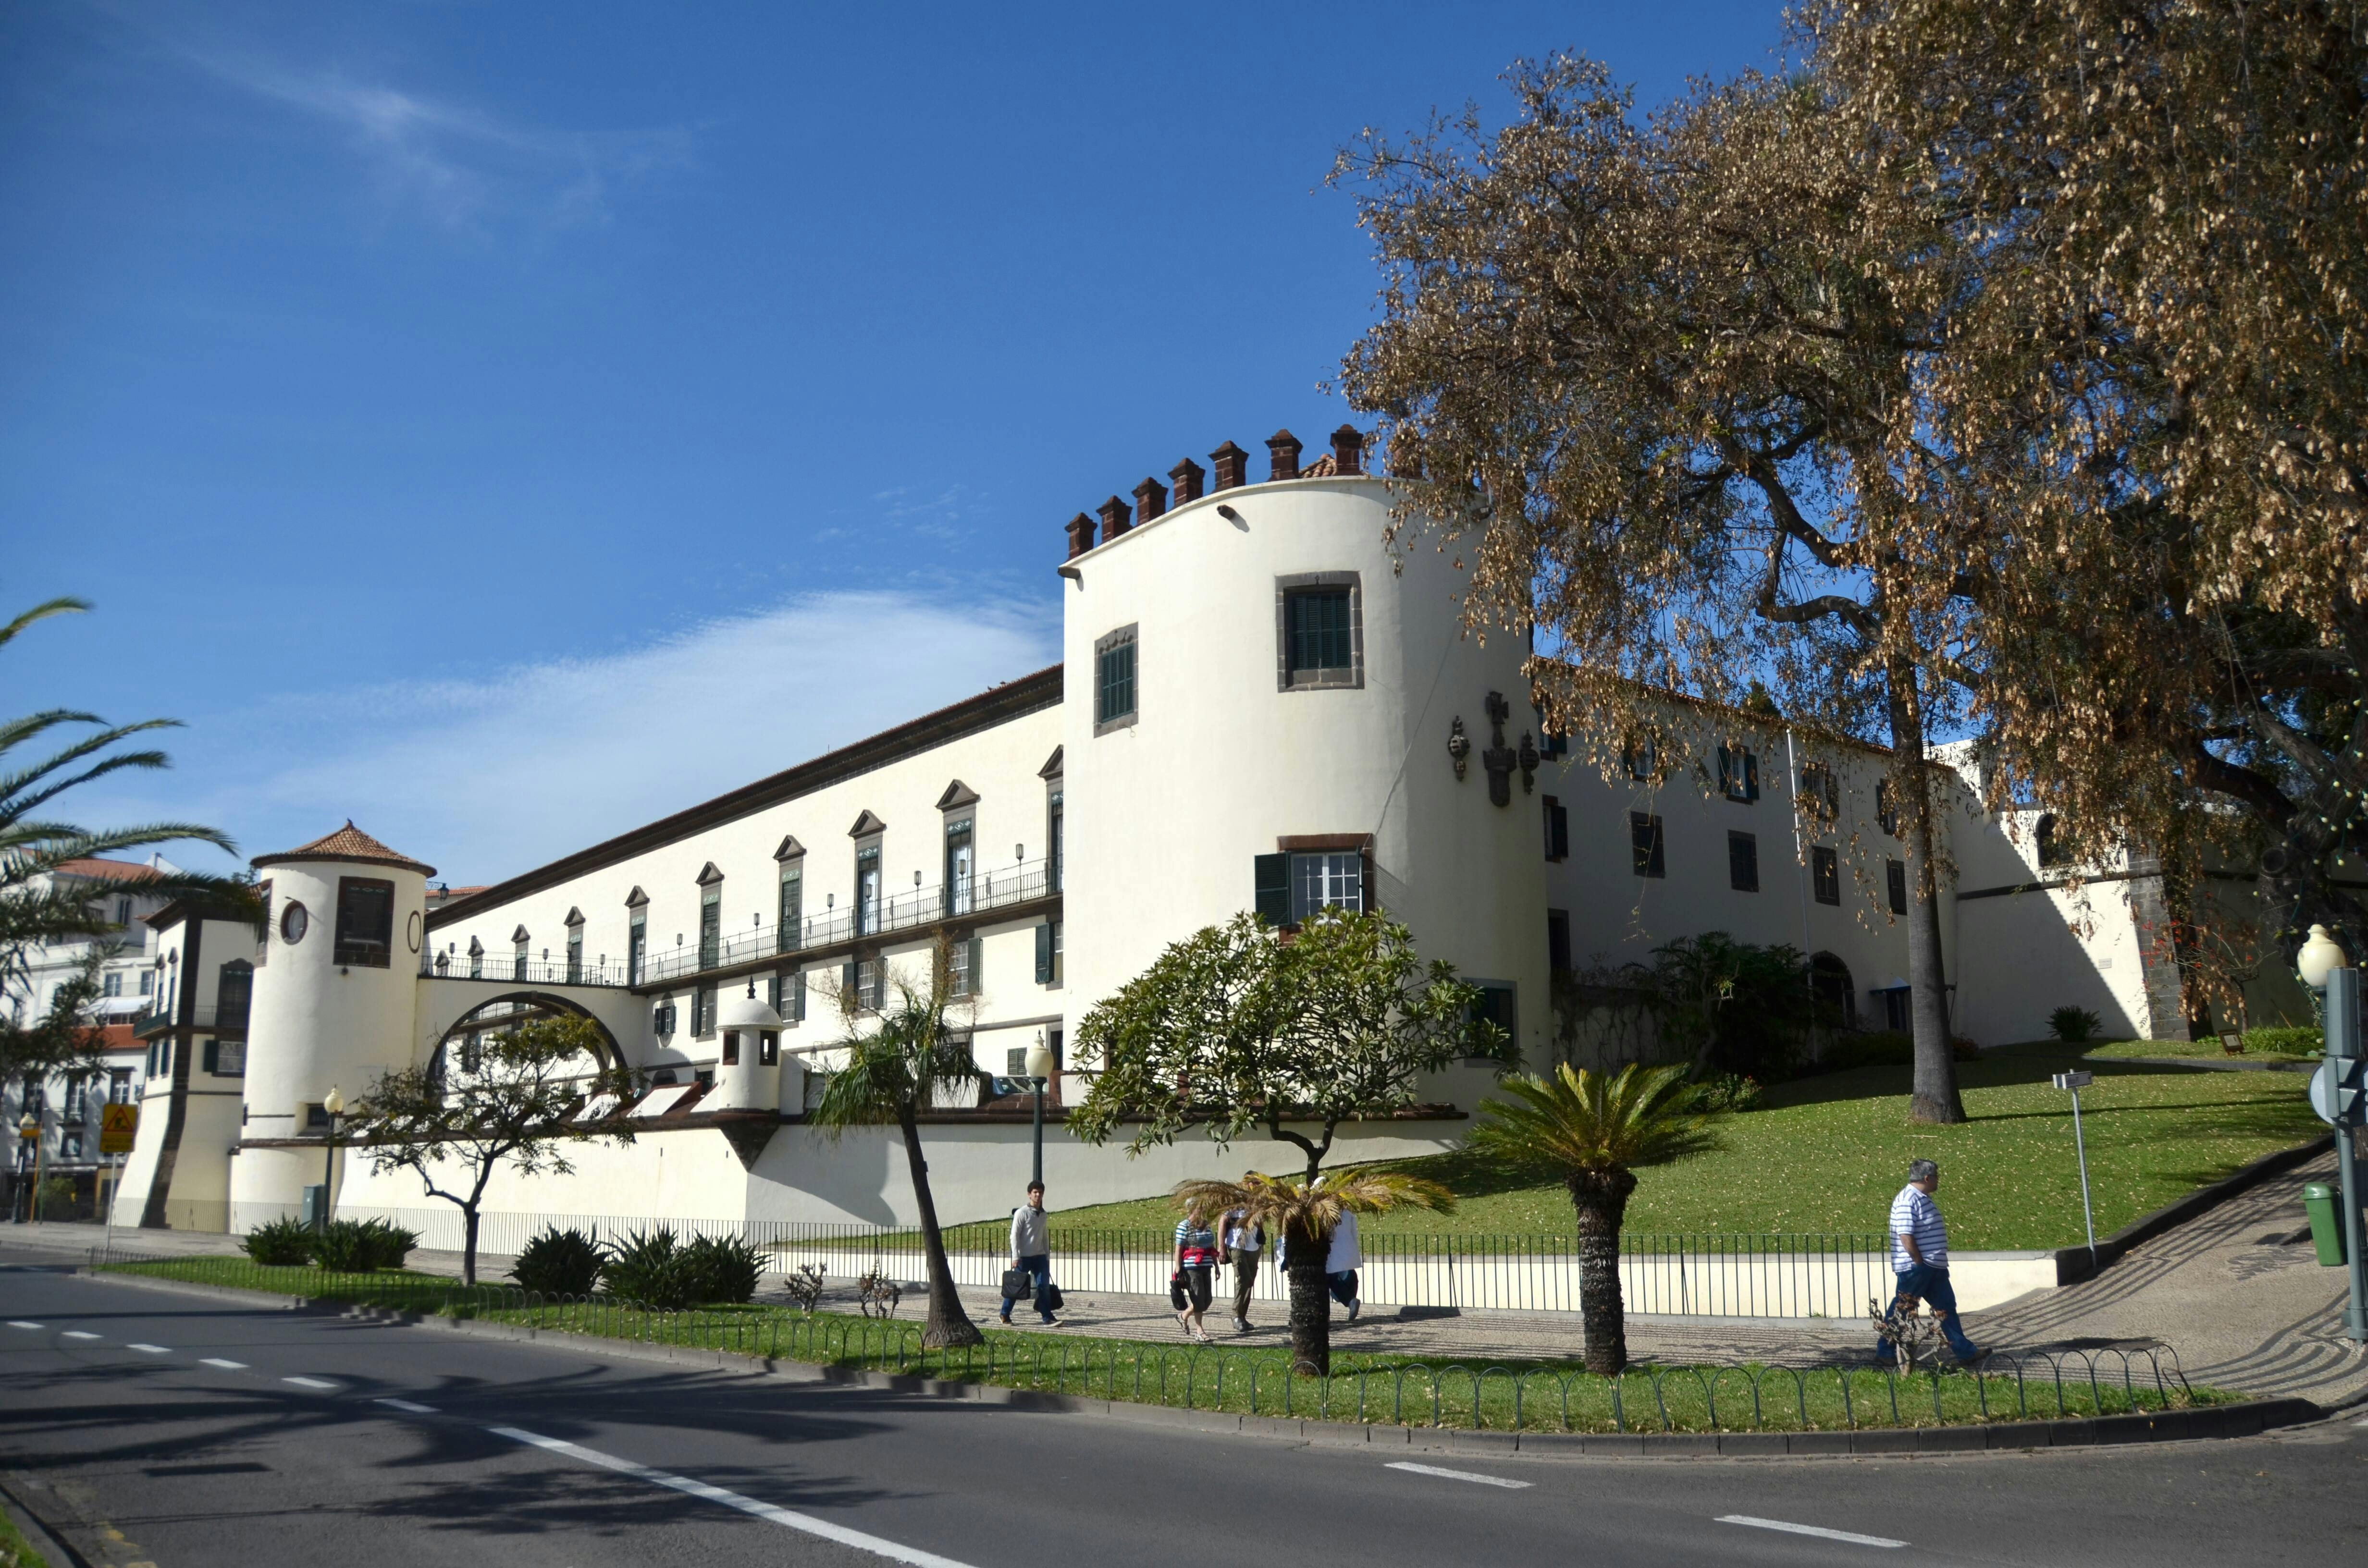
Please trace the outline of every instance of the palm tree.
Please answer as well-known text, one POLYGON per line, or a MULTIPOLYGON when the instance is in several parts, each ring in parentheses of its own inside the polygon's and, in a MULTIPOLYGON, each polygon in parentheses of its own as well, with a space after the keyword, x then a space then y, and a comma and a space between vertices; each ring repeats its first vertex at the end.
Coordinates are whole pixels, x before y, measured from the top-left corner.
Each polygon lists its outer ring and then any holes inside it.
MULTIPOLYGON (((199 840, 235 855, 233 841, 214 828, 172 821, 97 831, 54 819, 45 813, 66 791, 124 769, 161 769, 170 766, 166 753, 152 748, 113 749, 131 736, 179 723, 165 718, 112 726, 93 713, 54 708, 0 722, 0 990, 23 985, 31 952, 44 945, 78 940, 108 942, 118 929, 105 911, 76 881, 61 884, 55 874, 65 862, 180 840, 199 840), (39 761, 20 761, 15 753, 47 735, 84 725, 98 725, 39 761)), ((79 1030, 56 1018, 28 1028, 0 1018, 0 1066, 9 1073, 62 1067, 88 1052, 79 1030)), ((261 926, 261 905, 250 885, 233 879, 197 872, 159 873, 136 884, 142 895, 198 899, 261 926)), ((83 600, 62 597, 37 606, 0 627, 0 648, 39 621, 91 608, 83 600)))
POLYGON ((1619 1240, 1626 1205, 1637 1184, 1635 1169, 1681 1160, 1717 1146, 1700 1086, 1690 1082, 1684 1065, 1648 1070, 1633 1063, 1611 1076, 1565 1064, 1550 1079, 1529 1074, 1509 1076, 1499 1085, 1511 1097, 1487 1100, 1468 1145, 1512 1168, 1556 1177, 1566 1184, 1576 1209, 1581 1273, 1581 1301, 1586 1365, 1594 1372, 1615 1375, 1626 1366, 1623 1306, 1619 1274, 1619 1240))
POLYGON ((963 1311, 952 1280, 917 1128, 917 1113, 929 1103, 932 1085, 940 1081, 974 1076, 977 1071, 968 1040, 948 1030, 942 984, 933 983, 926 993, 897 975, 895 1002, 879 1015, 876 1029, 867 1033, 851 1027, 836 1047, 844 1054, 840 1065, 828 1075, 818 1104, 807 1113, 807 1122, 837 1140, 849 1128, 896 1125, 902 1135, 924 1240, 929 1308, 922 1343, 927 1349, 977 1345, 985 1338, 963 1311))
POLYGON ((1401 1208, 1452 1210, 1453 1195, 1437 1183, 1395 1172, 1352 1169, 1315 1177, 1247 1174, 1237 1183, 1214 1180, 1186 1180, 1174 1187, 1174 1196, 1182 1208, 1199 1204, 1222 1233, 1224 1216, 1238 1209, 1283 1244, 1291 1301, 1290 1322, 1292 1370, 1298 1375, 1329 1376, 1329 1302, 1326 1289, 1326 1264, 1333 1233, 1344 1213, 1379 1214, 1401 1208))

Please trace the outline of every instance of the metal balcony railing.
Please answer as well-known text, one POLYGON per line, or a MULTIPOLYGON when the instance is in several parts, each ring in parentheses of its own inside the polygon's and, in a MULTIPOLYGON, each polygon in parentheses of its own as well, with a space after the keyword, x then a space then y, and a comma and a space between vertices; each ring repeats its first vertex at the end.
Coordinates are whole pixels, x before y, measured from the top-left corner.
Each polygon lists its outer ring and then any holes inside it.
POLYGON ((790 928, 759 920, 751 926, 705 941, 693 940, 646 954, 638 983, 650 984, 837 944, 875 934, 884 936, 1030 903, 1059 890, 1052 884, 1047 861, 1040 859, 979 870, 965 881, 914 889, 882 900, 860 912, 847 902, 807 915, 790 928))
POLYGON ((529 960, 487 954, 474 961, 466 954, 437 954, 423 960, 418 973, 424 978, 532 984, 624 988, 629 983, 624 964, 618 962, 608 963, 529 960))
MULTIPOLYGON (((244 1006, 224 1010, 211 1006, 192 1008, 189 1023, 196 1029, 229 1033, 244 1032, 248 1024, 248 1009, 244 1006)), ((153 1009, 140 1015, 131 1021, 134 1039, 147 1039, 178 1026, 180 1020, 174 1009, 153 1009)))

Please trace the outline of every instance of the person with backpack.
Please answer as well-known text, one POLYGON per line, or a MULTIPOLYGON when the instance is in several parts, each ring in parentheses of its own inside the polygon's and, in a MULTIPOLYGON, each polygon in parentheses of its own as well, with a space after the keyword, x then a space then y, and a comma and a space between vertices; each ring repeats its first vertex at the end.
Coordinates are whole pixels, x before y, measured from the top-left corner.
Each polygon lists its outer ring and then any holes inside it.
POLYGON ((1050 1275, 1048 1217, 1043 1208, 1044 1187, 1041 1181, 1031 1181, 1027 1189, 1027 1202, 1013 1210, 1010 1233, 1011 1268, 1007 1271, 1000 1316, 1001 1324, 1011 1324, 1014 1303, 1024 1295, 1031 1295, 1043 1326, 1057 1326, 1061 1321, 1054 1313, 1054 1295, 1050 1275), (1014 1295, 1012 1286, 1021 1285, 1021 1295, 1014 1295))
POLYGON ((1201 1344, 1214 1343, 1203 1326, 1203 1316, 1212 1301, 1213 1270, 1219 1256, 1217 1236, 1205 1221, 1201 1205, 1195 1201, 1175 1229, 1176 1269, 1171 1278, 1171 1301, 1186 1336, 1201 1344))

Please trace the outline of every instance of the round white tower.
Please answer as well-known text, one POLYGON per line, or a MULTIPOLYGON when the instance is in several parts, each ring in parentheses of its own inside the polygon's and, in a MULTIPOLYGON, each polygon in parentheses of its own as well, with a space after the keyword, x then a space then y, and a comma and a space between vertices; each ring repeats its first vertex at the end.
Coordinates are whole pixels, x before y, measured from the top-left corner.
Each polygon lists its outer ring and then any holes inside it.
POLYGON ((349 1103, 364 1095, 381 1074, 411 1067, 427 881, 435 869, 404 857, 355 827, 350 820, 338 831, 292 850, 255 858, 268 901, 270 929, 254 976, 241 1146, 231 1181, 235 1229, 262 1215, 240 1212, 239 1204, 295 1205, 305 1184, 322 1179, 318 1147, 329 1131, 322 1108, 333 1087, 349 1103))
POLYGON ((714 1090, 697 1108, 722 1110, 754 1109, 777 1110, 780 1105, 782 1075, 780 1064, 780 1041, 784 1021, 764 999, 756 995, 752 983, 744 994, 727 994, 719 1000, 717 1019, 721 1047, 714 1090))

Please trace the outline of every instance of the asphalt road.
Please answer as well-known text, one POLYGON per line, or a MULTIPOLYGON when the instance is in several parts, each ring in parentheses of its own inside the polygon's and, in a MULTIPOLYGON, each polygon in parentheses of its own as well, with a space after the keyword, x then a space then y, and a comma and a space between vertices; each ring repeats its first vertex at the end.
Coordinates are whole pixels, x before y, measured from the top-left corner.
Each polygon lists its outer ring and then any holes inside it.
POLYGON ((2202 1564, 2368 1562, 2368 1415, 2283 1436, 2127 1449, 1916 1459, 1575 1460, 1403 1456, 1443 1473, 1388 1466, 1387 1456, 724 1373, 680 1371, 560 1349, 247 1307, 19 1266, 0 1267, 0 1471, 95 1564, 252 1565, 836 1564, 1040 1568, 1048 1564, 1425 1565, 1459 1562, 2202 1564))

